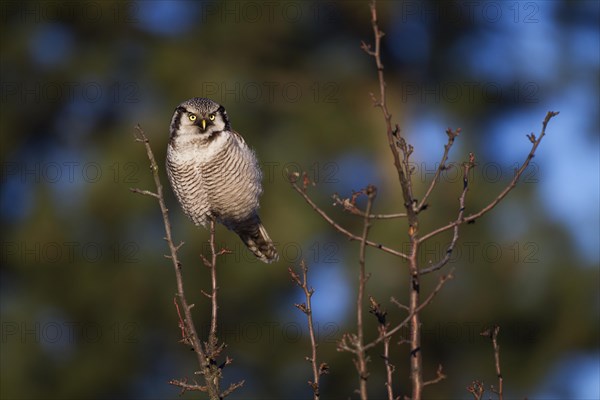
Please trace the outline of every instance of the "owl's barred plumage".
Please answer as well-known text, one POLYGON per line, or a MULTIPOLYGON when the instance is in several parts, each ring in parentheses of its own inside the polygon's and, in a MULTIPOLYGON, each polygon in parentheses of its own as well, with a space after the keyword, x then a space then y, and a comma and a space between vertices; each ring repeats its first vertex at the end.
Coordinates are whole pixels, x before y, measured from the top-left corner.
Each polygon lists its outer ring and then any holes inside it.
POLYGON ((248 248, 262 261, 269 263, 278 260, 278 254, 258 215, 259 199, 262 192, 261 180, 262 176, 255 154, 238 133, 232 130, 225 109, 211 100, 203 98, 194 98, 181 103, 176 109, 171 122, 166 165, 170 183, 185 213, 195 224, 206 227, 212 217, 239 235, 248 248))

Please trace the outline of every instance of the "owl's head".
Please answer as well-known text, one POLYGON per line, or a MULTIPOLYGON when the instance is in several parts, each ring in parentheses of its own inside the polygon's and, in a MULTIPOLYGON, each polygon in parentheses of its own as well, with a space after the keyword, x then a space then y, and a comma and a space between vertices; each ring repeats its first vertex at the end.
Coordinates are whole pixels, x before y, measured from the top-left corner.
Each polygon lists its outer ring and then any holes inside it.
POLYGON ((171 122, 170 131, 171 138, 182 135, 201 135, 208 138, 225 130, 231 130, 228 117, 224 107, 207 98, 200 98, 196 97, 188 100, 180 104, 176 109, 171 122))

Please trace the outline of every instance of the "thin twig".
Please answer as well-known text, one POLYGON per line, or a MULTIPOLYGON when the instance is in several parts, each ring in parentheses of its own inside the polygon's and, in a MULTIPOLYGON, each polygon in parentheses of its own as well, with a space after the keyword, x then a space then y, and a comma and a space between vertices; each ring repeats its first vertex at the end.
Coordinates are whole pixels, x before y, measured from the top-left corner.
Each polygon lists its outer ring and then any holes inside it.
POLYGON ((408 266, 411 277, 409 290, 410 340, 411 347, 410 370, 410 377, 412 385, 412 400, 420 400, 422 395, 422 359, 420 345, 421 325, 418 310, 420 310, 419 298, 420 282, 418 266, 418 249, 419 245, 418 232, 419 223, 418 216, 418 207, 412 191, 412 169, 409 160, 414 148, 400 135, 398 126, 393 127, 390 113, 386 103, 386 84, 383 71, 384 67, 381 61, 381 38, 385 35, 379 28, 377 18, 377 11, 375 1, 370 2, 371 22, 375 43, 375 49, 371 51, 371 46, 362 41, 361 47, 366 53, 374 58, 377 69, 380 93, 378 102, 374 95, 371 96, 375 105, 381 109, 385 120, 388 143, 394 159, 394 165, 397 171, 405 207, 407 211, 408 227, 408 233, 410 240, 410 250, 408 258, 408 266))
MULTIPOLYGON (((334 228, 339 232, 345 235, 349 239, 355 241, 361 241, 361 237, 350 232, 338 224, 328 215, 307 195, 305 190, 297 185, 296 180, 298 176, 290 175, 290 182, 292 186, 311 207, 319 215, 334 228)), ((384 245, 367 240, 366 245, 377 248, 383 251, 405 259, 409 259, 407 255, 403 253, 385 246, 384 245)))
POLYGON ((223 399, 228 396, 236 390, 244 385, 245 381, 245 380, 238 381, 240 382, 230 384, 230 386, 225 390, 221 393, 221 398, 223 399))
MULTIPOLYGON (((184 291, 181 265, 178 259, 177 249, 173 242, 170 222, 168 216, 168 210, 165 203, 163 195, 163 188, 159 177, 157 164, 148 140, 139 124, 136 128, 137 134, 136 141, 144 143, 156 187, 156 194, 162 214, 166 237, 170 253, 169 257, 172 261, 176 277, 178 297, 183 309, 185 317, 186 335, 190 338, 200 366, 203 371, 209 367, 199 339, 190 311, 191 307, 187 302, 184 291)), ((206 376, 209 394, 216 394, 217 390, 208 380, 208 376, 206 376)), ((139 193, 144 191, 132 189, 133 192, 139 193)))
POLYGON ((475 380, 467 387, 467 391, 471 393, 474 399, 475 400, 481 400, 485 391, 484 385, 481 381, 475 380))
MULTIPOLYGON (((355 197, 356 193, 353 194, 351 198, 346 198, 342 199, 337 193, 332 196, 335 202, 333 206, 338 205, 342 206, 344 210, 350 213, 364 218, 366 216, 366 213, 358 208, 355 203, 356 198, 355 197)), ((368 214, 369 219, 392 219, 403 218, 407 216, 407 213, 396 213, 392 214, 368 214)))
POLYGON ((368 278, 366 274, 366 253, 367 239, 371 225, 369 216, 371 213, 372 208, 377 192, 375 186, 369 185, 364 192, 367 196, 367 203, 363 225, 363 230, 361 238, 359 253, 359 273, 358 292, 356 305, 357 309, 357 341, 356 346, 357 364, 359 376, 359 390, 361 400, 367 400, 368 396, 367 391, 367 380, 369 375, 367 365, 367 356, 364 347, 363 305, 365 288, 368 278))
MULTIPOLYGON (((465 209, 466 196, 469 189, 469 174, 471 169, 475 167, 475 157, 473 153, 470 153, 468 161, 463 164, 463 190, 459 198, 459 212, 456 221, 461 221, 464 215, 465 209)), ((459 228, 460 224, 454 225, 454 230, 452 240, 447 248, 443 258, 436 264, 427 268, 420 269, 420 274, 423 275, 440 269, 448 263, 459 237, 459 228)))
POLYGON ((390 346, 391 336, 386 335, 390 325, 387 321, 387 314, 375 300, 372 296, 369 299, 371 304, 370 307, 370 313, 374 314, 378 321, 378 327, 379 335, 385 339, 383 339, 384 351, 382 356, 386 370, 386 387, 388 396, 388 400, 397 400, 393 393, 393 374, 395 367, 390 361, 390 346))
POLYGON ((438 181, 438 179, 442 171, 447 168, 446 163, 450 150, 453 144, 455 139, 460 133, 461 129, 459 128, 453 132, 449 127, 446 131, 448 137, 448 141, 444 147, 444 153, 432 180, 424 196, 421 201, 417 207, 417 209, 419 212, 427 208, 427 201, 430 195, 433 191, 438 181))
POLYGON ((405 310, 408 311, 409 311, 409 307, 399 302, 396 298, 392 296, 390 299, 391 302, 396 305, 400 308, 405 310))
POLYGON ((498 386, 497 390, 492 384, 491 389, 492 391, 497 394, 499 400, 503 400, 503 377, 501 372, 500 361, 500 347, 497 340, 500 329, 500 325, 495 325, 492 327, 487 329, 480 333, 480 335, 490 338, 492 342, 494 353, 495 367, 496 373, 498 380, 498 386))
MULTIPOLYGON (((387 391, 388 396, 388 400, 395 400, 393 392, 393 373, 395 370, 395 366, 391 364, 390 359, 390 345, 391 337, 387 337, 389 338, 384 339, 384 351, 383 356, 386 369, 386 383, 385 383, 387 391)), ((385 330, 381 332, 385 335, 385 330)))
POLYGON ((476 213, 471 214, 459 221, 454 221, 448 224, 422 236, 419 240, 421 243, 436 235, 444 232, 458 225, 471 222, 479 218, 494 208, 516 185, 533 158, 538 147, 546 133, 546 128, 550 120, 560 113, 558 112, 549 111, 542 123, 542 129, 539 137, 537 138, 533 133, 527 136, 532 143, 532 147, 523 164, 516 172, 515 175, 511 181, 503 190, 499 195, 486 206, 476 213))
POLYGON ((179 321, 179 326, 181 330, 182 340, 182 342, 188 344, 192 345, 192 344, 189 338, 186 333, 186 326, 184 320, 184 319, 181 314, 179 305, 175 296, 173 300, 177 313, 179 321))
POLYGON ((421 326, 419 310, 423 308, 419 302, 420 292, 420 281, 417 258, 418 250, 418 243, 415 232, 410 235, 411 243, 411 253, 409 261, 410 278, 409 287, 409 305, 410 322, 409 326, 410 336, 410 375, 412 386, 412 396, 413 400, 420 400, 423 388, 422 384, 423 380, 422 363, 421 338, 421 326))
POLYGON ((402 189, 406 207, 412 207, 412 195, 410 194, 407 176, 408 171, 404 171, 397 145, 397 137, 399 130, 394 128, 392 124, 392 116, 388 109, 386 102, 386 85, 383 72, 384 68, 380 55, 381 39, 385 33, 379 29, 377 19, 377 12, 374 0, 370 3, 371 17, 371 23, 375 40, 375 50, 371 50, 371 46, 361 41, 361 47, 366 53, 374 58, 377 69, 380 93, 379 101, 371 94, 374 106, 379 107, 382 111, 386 124, 386 131, 389 145, 393 155, 394 160, 394 164, 398 173, 400 182, 402 189))
POLYGON ((443 372, 443 369, 441 364, 439 364, 436 373, 436 378, 423 382, 423 386, 426 387, 424 386, 432 385, 438 383, 447 377, 446 376, 443 372))
POLYGON ((301 261, 302 280, 299 276, 290 266, 287 270, 291 276, 293 281, 302 289, 305 295, 306 302, 302 304, 295 304, 295 306, 307 316, 308 326, 311 345, 311 356, 305 358, 311 363, 313 375, 313 380, 307 382, 313 391, 313 400, 319 400, 320 396, 320 376, 329 372, 329 367, 325 362, 318 365, 317 356, 317 349, 318 345, 316 338, 313 320, 312 306, 311 299, 314 292, 314 288, 309 288, 308 281, 308 267, 303 259, 301 261))
MULTIPOLYGON (((385 338, 390 337, 393 335, 409 323, 411 319, 413 313, 417 313, 427 306, 432 302, 434 298, 448 281, 454 278, 453 272, 455 272, 453 268, 448 275, 442 275, 439 279, 438 283, 434 289, 429 295, 416 309, 411 311, 405 318, 405 319, 398 324, 392 329, 389 329, 385 335, 381 337, 381 335, 371 342, 363 346, 364 350, 367 350, 373 347, 382 342, 385 338)), ((402 306, 406 308, 403 304, 402 306)))
POLYGON ((492 339, 494 351, 495 361, 495 366, 498 379, 498 388, 496 392, 498 395, 498 400, 503 400, 503 377, 501 372, 500 361, 500 348, 497 341, 497 338, 500 328, 499 326, 496 326, 493 333, 492 339))
POLYGON ((134 193, 138 193, 138 194, 150 196, 158 199, 159 198, 158 194, 155 193, 147 190, 142 190, 135 188, 130 188, 130 191, 134 193))
POLYGON ((169 384, 180 387, 182 389, 180 394, 182 395, 187 391, 196 391, 207 392, 208 390, 206 386, 203 386, 196 383, 192 384, 187 383, 187 379, 181 380, 173 379, 169 381, 169 384))
POLYGON ((210 237, 209 242, 211 253, 211 263, 210 267, 211 275, 211 306, 212 310, 211 317, 211 324, 208 343, 211 348, 211 352, 214 353, 218 342, 217 335, 217 314, 218 310, 217 295, 218 290, 216 266, 217 262, 217 254, 215 246, 215 218, 210 218, 210 237))
MULTIPOLYGON (((498 386, 497 390, 492 384, 490 390, 497 395, 499 400, 503 400, 503 378, 500 366, 500 348, 497 339, 500 328, 497 324, 482 331, 479 335, 489 338, 492 342, 494 352, 495 368, 498 381, 498 386)), ((485 387, 484 383, 478 380, 474 380, 467 388, 467 391, 470 392, 475 400, 481 400, 485 392, 485 387)))

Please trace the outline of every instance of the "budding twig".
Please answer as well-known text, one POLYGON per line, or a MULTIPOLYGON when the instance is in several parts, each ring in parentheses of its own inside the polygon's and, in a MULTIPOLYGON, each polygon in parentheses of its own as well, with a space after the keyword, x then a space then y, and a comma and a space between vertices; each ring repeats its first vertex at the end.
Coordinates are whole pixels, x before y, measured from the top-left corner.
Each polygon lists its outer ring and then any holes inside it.
POLYGON ((320 376, 329 372, 329 367, 325 362, 318 365, 317 356, 317 350, 318 344, 316 341, 315 328, 314 330, 312 307, 311 299, 315 289, 309 287, 308 280, 308 267, 303 259, 301 262, 302 280, 300 276, 289 266, 288 271, 293 281, 304 291, 306 302, 301 304, 295 304, 295 306, 307 316, 308 326, 311 345, 311 356, 305 358, 311 363, 313 375, 313 380, 307 382, 313 391, 313 400, 319 400, 320 396, 320 376))

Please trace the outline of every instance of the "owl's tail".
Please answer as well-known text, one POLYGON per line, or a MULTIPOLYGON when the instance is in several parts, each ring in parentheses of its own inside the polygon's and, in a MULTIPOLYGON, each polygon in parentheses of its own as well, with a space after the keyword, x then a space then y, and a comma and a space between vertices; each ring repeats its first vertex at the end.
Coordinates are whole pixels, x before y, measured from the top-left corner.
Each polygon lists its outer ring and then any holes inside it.
POLYGON ((278 260, 279 258, 277 251, 258 215, 255 215, 243 223, 239 224, 233 229, 239 236, 244 243, 248 248, 257 258, 266 263, 270 263, 278 260))

